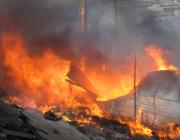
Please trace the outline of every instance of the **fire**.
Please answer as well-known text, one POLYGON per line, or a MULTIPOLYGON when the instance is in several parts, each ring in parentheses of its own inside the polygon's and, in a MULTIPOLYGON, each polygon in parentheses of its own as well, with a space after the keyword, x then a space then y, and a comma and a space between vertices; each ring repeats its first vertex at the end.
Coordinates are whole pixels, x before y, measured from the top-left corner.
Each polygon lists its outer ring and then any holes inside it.
MULTIPOLYGON (((47 49, 41 54, 36 54, 30 55, 26 48, 26 44, 23 39, 19 34, 4 34, 2 38, 2 47, 4 58, 4 66, 7 68, 8 76, 11 77, 11 81, 14 88, 18 89, 19 95, 9 97, 6 101, 10 103, 14 103, 22 107, 31 107, 36 108, 43 112, 45 112, 53 108, 57 107, 64 109, 75 108, 79 106, 85 106, 90 109, 92 115, 102 116, 102 111, 97 104, 89 100, 83 93, 85 92, 82 88, 70 85, 71 84, 66 81, 67 77, 67 73, 69 72, 71 61, 63 59, 54 53, 51 49, 47 49)), ((117 69, 113 72, 109 70, 108 65, 102 64, 99 69, 90 70, 86 68, 86 58, 82 58, 79 63, 82 67, 81 66, 81 70, 88 73, 89 78, 92 82, 98 89, 98 100, 107 100, 118 97, 126 95, 133 89, 133 65, 132 60, 128 64, 127 68, 123 69, 121 66, 117 66, 117 69)), ((169 55, 169 52, 167 50, 163 50, 154 45, 149 45, 145 50, 146 54, 152 58, 158 70, 178 70, 175 66, 171 64, 165 59, 164 60, 164 55, 169 55)), ((137 134, 141 135, 152 136, 152 131, 150 128, 146 127, 138 120, 137 122, 127 122, 131 129, 131 133, 134 135, 137 134)), ((168 136, 173 138, 180 135, 180 128, 173 125, 169 125, 169 131, 168 136)), ((79 119, 81 118, 76 118, 76 121, 80 123, 91 123, 91 120, 88 118, 79 119)), ((144 73, 140 75, 140 71, 137 77, 137 84, 142 78, 144 73)), ((167 136, 163 131, 159 131, 159 136, 163 138, 167 136)), ((64 115, 63 118, 66 121, 73 121, 72 119, 64 115)), ((139 67, 136 69, 139 70, 139 67)))
POLYGON ((4 65, 8 67, 9 69, 9 75, 13 78, 15 86, 19 87, 21 91, 21 98, 23 98, 27 96, 35 100, 36 104, 45 102, 50 105, 53 101, 58 102, 59 98, 59 94, 62 98, 68 95, 64 93, 66 92, 68 88, 64 80, 66 76, 67 71, 69 70, 69 66, 70 62, 63 60, 59 59, 58 57, 53 54, 51 50, 46 50, 40 57, 35 55, 32 59, 25 48, 25 45, 20 36, 16 35, 5 35, 4 37, 3 35, 3 40, 2 47, 4 51, 5 59, 4 65))
MULTIPOLYGON (((131 60, 132 59, 127 60, 127 66, 124 68, 121 64, 117 65, 115 69, 113 67, 111 70, 107 64, 103 64, 101 65, 97 68, 93 68, 93 70, 89 69, 86 68, 86 58, 83 57, 81 60, 81 70, 88 74, 88 77, 97 88, 98 95, 98 99, 97 100, 101 101, 105 101, 129 94, 129 93, 133 88, 133 62, 132 64, 133 59, 131 60)), ((137 83, 142 79, 142 75, 139 74, 137 77, 137 83)))
POLYGON ((152 137, 154 132, 155 132, 157 136, 158 136, 160 140, 171 139, 175 139, 180 137, 180 126, 176 126, 173 122, 157 126, 145 126, 144 123, 143 125, 141 120, 142 116, 141 118, 142 112, 142 110, 139 110, 138 113, 139 114, 137 119, 136 121, 128 120, 122 120, 122 118, 118 118, 118 121, 122 123, 128 124, 129 127, 132 135, 139 135, 143 136, 152 137))
POLYGON ((138 134, 139 135, 143 135, 151 137, 152 135, 152 130, 150 128, 146 127, 143 125, 138 121, 139 122, 134 123, 136 122, 130 122, 128 123, 130 127, 131 133, 133 135, 138 134))
MULTIPOLYGON (((30 56, 26 48, 26 45, 21 36, 17 34, 5 34, 2 38, 2 47, 4 54, 4 64, 8 69, 8 74, 12 79, 12 84, 18 89, 20 93, 15 97, 11 98, 10 102, 14 103, 19 104, 24 107, 32 107, 37 108, 43 112, 47 111, 50 108, 54 106, 63 107, 72 107, 80 105, 75 99, 76 97, 80 96, 83 91, 82 89, 73 87, 74 94, 70 93, 70 89, 68 81, 66 83, 67 76, 66 76, 69 70, 70 65, 71 61, 61 59, 60 57, 56 55, 49 49, 45 50, 41 55, 30 56)), ((94 103, 87 102, 86 104, 91 108, 94 113, 100 114, 99 108, 94 103)))
MULTIPOLYGON (((26 49, 26 45, 21 36, 17 34, 13 35, 5 34, 7 35, 3 35, 3 42, 2 47, 4 51, 5 57, 5 61, 4 65, 9 68, 9 73, 10 77, 13 77, 15 86, 20 87, 21 93, 19 98, 25 98, 27 94, 29 98, 34 100, 33 106, 40 106, 37 104, 44 104, 52 106, 58 104, 71 104, 72 100, 68 101, 69 84, 65 81, 67 73, 68 73, 71 61, 69 60, 64 60, 55 54, 51 49, 47 49, 40 55, 35 55, 31 56, 26 49)), ((104 101, 126 95, 133 89, 133 59, 128 60, 126 67, 120 65, 116 67, 116 70, 111 70, 107 64, 103 64, 98 68, 92 70, 86 68, 86 58, 83 56, 79 63, 81 66, 81 70, 88 74, 87 76, 98 89, 98 100, 104 101)), ((149 45, 145 50, 146 54, 152 58, 158 70, 165 70, 169 69, 172 70, 176 70, 176 67, 168 62, 163 56, 169 54, 169 52, 163 50, 154 45, 149 45)), ((141 70, 139 66, 137 68, 138 73, 137 76, 137 85, 147 72, 153 71, 151 68, 145 72, 141 70)), ((75 96, 79 96, 75 88, 75 96)), ((78 92, 83 92, 83 89, 78 89, 78 92)))
POLYGON ((158 134, 161 139, 164 139, 168 137, 172 139, 179 138, 180 138, 180 127, 179 126, 175 126, 175 124, 173 123, 169 123, 163 127, 159 130, 158 129, 158 134))
POLYGON ((168 60, 163 57, 171 55, 170 54, 170 52, 168 50, 159 48, 158 46, 154 45, 150 45, 145 48, 145 53, 152 58, 158 70, 177 70, 177 69, 174 65, 169 62, 168 61, 168 60))
POLYGON ((104 93, 98 97, 98 100, 103 101, 104 101, 115 98, 126 95, 132 90, 133 86, 132 82, 133 78, 131 75, 127 74, 121 75, 115 78, 114 79, 118 80, 117 81, 117 83, 113 85, 116 85, 114 86, 112 85, 113 81, 113 79, 114 78, 110 76, 98 78, 99 76, 96 74, 92 74, 93 80, 93 81, 98 88, 100 93, 104 93), (101 80, 98 80, 99 79, 101 80))
POLYGON ((151 137, 152 135, 152 130, 149 128, 145 126, 141 123, 141 121, 142 115, 141 117, 142 113, 142 110, 139 110, 138 113, 139 114, 136 121, 131 122, 133 121, 131 121, 128 123, 130 127, 131 131, 131 132, 134 136, 135 134, 148 136, 151 137))
MULTIPOLYGON (((47 49, 40 55, 35 55, 31 56, 26 49, 26 45, 21 36, 17 34, 5 34, 2 38, 2 47, 4 52, 5 60, 4 65, 9 68, 9 76, 13 78, 13 84, 19 89, 21 93, 19 98, 24 100, 24 105, 31 102, 31 106, 34 107, 41 105, 51 106, 56 105, 70 105, 75 98, 71 96, 69 84, 65 81, 67 73, 68 73, 71 61, 69 60, 64 60, 55 54, 51 49, 47 49), (28 101, 25 101, 28 99, 25 97, 29 97, 28 101), (30 98, 33 101, 29 101, 30 98)), ((79 63, 81 66, 81 70, 88 74, 87 76, 98 89, 98 100, 104 101, 126 95, 133 89, 133 59, 127 61, 127 66, 117 66, 115 70, 111 70, 107 64, 102 64, 99 68, 95 68, 92 70, 86 68, 86 58, 83 56, 79 63)), ((169 54, 169 52, 163 50, 154 45, 150 45, 146 47, 145 51, 148 56, 152 57, 158 70, 164 70, 168 69, 172 70, 176 70, 176 67, 168 62, 163 56, 169 54)), ((147 72, 152 71, 152 68, 145 72, 141 70, 138 65, 137 70, 138 71, 137 78, 137 84, 147 72)), ((79 92, 84 92, 82 89, 73 87, 73 96, 79 96, 79 92)), ((96 111, 97 109, 99 107, 94 107, 96 111)))
MULTIPOLYGON (((159 128, 156 128, 154 131, 158 133, 157 134, 161 140, 169 138, 171 139, 175 139, 180 137, 180 128, 179 126, 175 126, 175 124, 174 123, 170 123, 164 126, 159 126, 159 128)), ((151 129, 145 126, 139 121, 135 122, 131 121, 129 122, 128 123, 129 127, 130 125, 131 134, 134 135, 143 135, 151 137, 153 132, 153 130, 154 129, 151 129)))
POLYGON ((142 110, 140 110, 139 109, 138 114, 137 120, 133 121, 123 121, 122 119, 118 119, 119 121, 123 123, 127 123, 129 125, 130 129, 132 135, 139 135, 151 137, 152 135, 152 130, 151 129, 147 127, 142 124, 141 120, 142 116, 141 118, 142 110))

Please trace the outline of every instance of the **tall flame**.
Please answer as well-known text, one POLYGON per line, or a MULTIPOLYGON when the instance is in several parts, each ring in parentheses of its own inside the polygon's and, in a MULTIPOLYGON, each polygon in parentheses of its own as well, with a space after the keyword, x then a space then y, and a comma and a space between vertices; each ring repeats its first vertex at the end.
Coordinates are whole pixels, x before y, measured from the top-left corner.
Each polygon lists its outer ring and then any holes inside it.
POLYGON ((169 56, 170 54, 170 52, 169 51, 165 49, 161 49, 161 48, 155 45, 150 45, 146 47, 145 50, 146 54, 151 57, 156 65, 157 69, 160 70, 177 70, 177 69, 174 65, 167 61, 169 60, 165 59, 165 56, 169 56))
MULTIPOLYGON (((61 59, 55 55, 54 55, 52 51, 48 49, 40 56, 30 56, 25 48, 25 44, 22 39, 19 35, 12 35, 8 34, 3 36, 2 47, 4 52, 5 60, 4 65, 8 67, 9 69, 9 74, 13 79, 15 87, 16 86, 20 89, 21 95, 20 93, 21 98, 24 98, 28 96, 28 98, 33 99, 36 105, 39 104, 45 104, 43 103, 49 104, 61 102, 66 103, 63 99, 67 98, 67 93, 65 92, 69 89, 68 88, 67 84, 65 83, 66 73, 68 72, 69 68, 70 62, 61 59)), ((29 103, 28 101, 24 101, 24 103, 29 103)))
MULTIPOLYGON (((45 50, 41 55, 35 55, 31 56, 27 51, 25 42, 23 40, 20 35, 16 34, 5 34, 2 38, 2 48, 4 52, 4 64, 8 69, 8 73, 11 78, 12 76, 13 84, 20 92, 16 97, 11 98, 11 101, 24 107, 34 107, 40 109, 41 111, 45 111, 54 106, 61 107, 75 107, 81 104, 74 99, 79 96, 85 91, 80 88, 73 87, 73 95, 70 91, 69 83, 66 82, 66 76, 69 70, 70 66, 70 61, 64 60, 59 57, 53 53, 50 49, 45 50)), ((86 104, 94 111, 94 114, 100 114, 100 111, 96 105, 92 103, 88 102, 88 98, 86 104)), ((84 101, 85 103, 85 98, 84 101)))

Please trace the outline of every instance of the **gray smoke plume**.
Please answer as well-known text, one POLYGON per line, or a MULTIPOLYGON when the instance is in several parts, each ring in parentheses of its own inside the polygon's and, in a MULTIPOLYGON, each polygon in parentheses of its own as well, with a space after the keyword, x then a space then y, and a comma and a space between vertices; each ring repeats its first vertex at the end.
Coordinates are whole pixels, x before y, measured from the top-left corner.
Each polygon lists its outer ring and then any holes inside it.
POLYGON ((21 33, 28 44, 27 47, 32 55, 35 53, 41 53, 45 48, 50 47, 57 54, 65 59, 76 60, 78 61, 81 56, 85 57, 87 66, 91 68, 98 67, 100 64, 107 63, 112 69, 117 66, 127 62, 127 58, 133 58, 134 47, 136 49, 139 59, 142 60, 144 46, 148 44, 156 44, 163 48, 169 49, 173 53, 172 56, 173 64, 174 62, 178 68, 180 66, 179 57, 179 53, 180 49, 179 45, 180 35, 179 33, 180 29, 179 24, 180 20, 179 17, 167 16, 159 16, 159 12, 137 7, 138 1, 128 1, 118 0, 115 6, 114 1, 104 0, 88 0, 88 31, 85 33, 81 31, 80 14, 81 0, 12 0, 0 0, 0 33, 6 32, 14 29, 21 33))

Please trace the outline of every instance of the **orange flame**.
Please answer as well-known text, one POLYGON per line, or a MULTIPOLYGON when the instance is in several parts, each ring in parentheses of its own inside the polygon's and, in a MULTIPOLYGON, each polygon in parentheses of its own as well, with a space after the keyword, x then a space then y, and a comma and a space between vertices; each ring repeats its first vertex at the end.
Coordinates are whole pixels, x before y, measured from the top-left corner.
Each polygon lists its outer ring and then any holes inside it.
POLYGON ((139 135, 151 137, 152 135, 152 130, 149 128, 145 126, 141 123, 141 118, 142 110, 139 110, 138 112, 138 116, 136 121, 125 121, 125 122, 121 119, 118 120, 123 123, 127 123, 129 125, 130 129, 132 135, 139 135))
MULTIPOLYGON (((41 55, 35 55, 31 56, 26 49, 26 45, 21 36, 17 34, 5 34, 2 38, 2 47, 4 54, 4 64, 8 69, 8 73, 12 80, 12 84, 18 89, 20 93, 15 97, 10 97, 9 101, 12 103, 15 103, 23 107, 33 107, 45 112, 51 108, 55 107, 70 108, 83 105, 87 106, 92 112, 92 114, 100 116, 102 115, 102 112, 96 104, 90 101, 80 93, 85 93, 83 89, 77 87, 73 87, 73 91, 70 91, 70 86, 65 80, 70 67, 70 60, 64 60, 57 55, 50 49, 45 50, 41 55), (76 101, 75 98, 81 97, 84 103, 76 101)), ((107 65, 103 63, 100 69, 90 70, 86 69, 85 58, 83 58, 80 63, 82 66, 81 70, 88 72, 89 78, 99 90, 99 100, 106 100, 114 98, 121 96, 126 95, 131 91, 133 84, 133 68, 132 60, 129 64, 126 69, 121 70, 121 67, 117 67, 117 71, 110 72, 107 65)), ((169 55, 169 52, 161 49, 154 45, 149 45, 145 50, 146 54, 152 58, 158 70, 178 70, 175 66, 171 64, 165 59, 164 60, 164 55, 169 55)), ((152 136, 152 130, 144 126, 139 122, 130 122, 128 123, 131 129, 131 134, 138 134, 143 135, 152 136)), ((171 133, 170 137, 174 137, 180 134, 180 129, 176 128, 177 134, 171 133)), ((138 75, 137 80, 139 82, 144 75, 138 75)), ((63 120, 70 120, 65 115, 63 120)), ((165 137, 163 133, 159 132, 161 137, 165 137)), ((88 122, 91 120, 79 120, 84 122, 88 122)), ((170 130, 172 132, 174 129, 173 125, 170 130)))
POLYGON ((168 137, 171 139, 173 139, 180 138, 180 127, 179 126, 175 126, 175 124, 173 123, 169 123, 166 125, 162 128, 160 128, 162 129, 158 131, 158 134, 161 139, 164 139, 168 137))
POLYGON ((150 128, 146 127, 138 121, 139 122, 134 123, 136 122, 129 122, 128 125, 130 126, 131 134, 133 135, 138 134, 139 135, 143 135, 151 137, 152 135, 152 130, 150 128))
MULTIPOLYGON (((4 59, 5 57, 4 65, 9 68, 9 76, 13 77, 13 82, 14 86, 20 90, 20 94, 12 100, 18 104, 20 104, 24 107, 34 107, 39 109, 44 112, 53 106, 67 107, 72 107, 72 101, 73 105, 79 105, 77 102, 73 101, 72 95, 70 95, 69 90, 69 84, 64 80, 67 78, 66 75, 68 73, 70 65, 70 61, 64 60, 59 57, 53 53, 50 49, 45 50, 41 55, 30 56, 25 48, 26 44, 25 44, 20 36, 16 34, 15 35, 5 34, 2 39, 2 46, 4 53, 4 59)), ((95 110, 99 113, 97 106, 91 103, 91 108, 95 110)), ((74 89, 80 93, 84 91, 79 88, 74 89)), ((73 96, 79 96, 77 94, 73 96)))
POLYGON ((155 45, 150 45, 146 47, 145 50, 146 54, 151 57, 156 65, 157 69, 160 70, 177 70, 177 69, 174 65, 169 63, 167 59, 164 58, 164 56, 169 56, 170 54, 170 52, 168 50, 162 49, 155 45))

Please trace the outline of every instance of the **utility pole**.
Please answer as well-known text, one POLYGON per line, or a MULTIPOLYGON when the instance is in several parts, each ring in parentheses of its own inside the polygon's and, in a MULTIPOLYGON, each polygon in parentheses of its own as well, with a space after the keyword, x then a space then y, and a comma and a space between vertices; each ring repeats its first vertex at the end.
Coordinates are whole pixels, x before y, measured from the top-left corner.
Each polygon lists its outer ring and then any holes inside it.
POLYGON ((137 68, 136 70, 137 66, 136 53, 135 51, 134 54, 134 119, 137 120, 137 98, 136 85, 136 77, 137 73, 136 75, 137 68))
POLYGON ((86 33, 87 29, 87 13, 88 15, 87 11, 88 13, 87 4, 87 0, 82 0, 82 3, 80 13, 81 23, 83 31, 85 31, 86 33))

